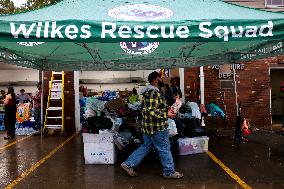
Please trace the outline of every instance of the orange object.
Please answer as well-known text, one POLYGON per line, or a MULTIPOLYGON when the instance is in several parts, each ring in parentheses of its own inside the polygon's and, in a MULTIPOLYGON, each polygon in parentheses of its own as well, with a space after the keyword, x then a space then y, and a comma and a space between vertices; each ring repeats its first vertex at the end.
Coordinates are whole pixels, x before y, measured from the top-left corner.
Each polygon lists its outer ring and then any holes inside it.
POLYGON ((246 136, 251 134, 251 131, 248 129, 243 129, 242 131, 243 135, 245 135, 246 136))
POLYGON ((30 119, 30 108, 28 103, 24 103, 26 104, 20 104, 17 109, 16 115, 16 119, 19 123, 23 123, 25 121, 29 121, 30 119))
POLYGON ((242 131, 243 135, 247 135, 246 136, 251 134, 251 132, 249 128, 250 126, 248 121, 246 121, 248 120, 244 118, 244 120, 242 126, 242 131))

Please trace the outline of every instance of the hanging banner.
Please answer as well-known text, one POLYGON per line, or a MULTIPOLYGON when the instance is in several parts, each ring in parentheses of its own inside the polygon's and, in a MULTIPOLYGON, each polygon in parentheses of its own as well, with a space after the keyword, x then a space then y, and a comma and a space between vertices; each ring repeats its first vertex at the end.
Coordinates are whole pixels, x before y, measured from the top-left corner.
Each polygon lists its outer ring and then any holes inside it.
POLYGON ((203 22, 193 21, 186 21, 173 24, 166 22, 155 22, 155 24, 148 22, 139 23, 131 21, 125 22, 104 22, 98 23, 75 21, 71 22, 67 21, 27 22, 2 22, 1 25, 4 26, 0 28, 1 39, 7 39, 7 35, 10 36, 10 41, 27 41, 28 39, 41 42, 53 40, 58 41, 72 41, 95 42, 93 41, 102 42, 140 41, 173 41, 198 41, 234 41, 268 39, 274 39, 276 40, 283 39, 283 31, 274 32, 274 27, 284 27, 283 20, 274 22, 273 21, 253 20, 232 21, 232 22, 213 20, 201 21, 203 22))

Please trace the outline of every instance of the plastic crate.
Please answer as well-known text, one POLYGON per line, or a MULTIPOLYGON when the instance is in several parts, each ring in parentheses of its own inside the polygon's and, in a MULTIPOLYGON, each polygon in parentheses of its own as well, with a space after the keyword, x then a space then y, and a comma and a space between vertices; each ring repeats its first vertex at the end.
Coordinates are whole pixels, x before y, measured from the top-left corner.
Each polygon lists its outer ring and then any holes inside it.
POLYGON ((179 149, 179 155, 183 155, 194 154, 207 152, 208 150, 209 137, 205 136, 201 136, 203 137, 186 138, 182 138, 178 139, 179 149))

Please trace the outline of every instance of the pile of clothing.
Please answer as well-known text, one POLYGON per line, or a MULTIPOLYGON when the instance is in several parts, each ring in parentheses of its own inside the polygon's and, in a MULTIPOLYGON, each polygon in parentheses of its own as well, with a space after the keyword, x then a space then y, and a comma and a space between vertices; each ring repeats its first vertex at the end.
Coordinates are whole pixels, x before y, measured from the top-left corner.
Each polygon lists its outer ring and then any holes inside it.
POLYGON ((114 140, 117 147, 123 152, 127 148, 129 152, 129 146, 135 146, 140 145, 140 141, 137 136, 140 136, 141 115, 141 104, 139 101, 134 103, 125 103, 119 98, 108 101, 104 101, 100 98, 94 97, 86 97, 80 100, 82 119, 81 123, 82 125, 83 133, 90 133, 97 134, 104 130, 114 133, 114 140))
POLYGON ((113 91, 107 90, 103 92, 102 96, 98 97, 99 100, 104 101, 109 101, 119 98, 119 97, 116 91, 113 91))
POLYGON ((206 113, 206 111, 204 111, 203 105, 199 105, 195 102, 188 102, 184 104, 183 104, 179 111, 179 112, 175 121, 177 128, 178 135, 180 138, 189 137, 193 137, 202 136, 206 135, 205 130, 201 125, 201 119, 206 113))
POLYGON ((223 119, 225 116, 225 114, 220 107, 213 103, 211 103, 207 105, 206 108, 206 109, 209 115, 210 114, 212 116, 221 116, 223 119))
POLYGON ((85 97, 80 104, 84 105, 84 107, 81 107, 81 109, 83 113, 83 115, 87 118, 95 116, 105 110, 105 107, 106 101, 99 100, 97 97, 85 97))

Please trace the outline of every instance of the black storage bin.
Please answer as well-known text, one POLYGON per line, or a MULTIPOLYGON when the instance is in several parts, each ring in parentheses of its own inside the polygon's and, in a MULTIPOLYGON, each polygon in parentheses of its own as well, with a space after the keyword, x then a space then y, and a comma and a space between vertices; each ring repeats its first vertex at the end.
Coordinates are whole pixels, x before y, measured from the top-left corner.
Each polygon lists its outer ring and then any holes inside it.
POLYGON ((204 130, 201 126, 201 120, 197 118, 186 118, 182 119, 178 119, 176 122, 179 137, 183 138, 184 137, 194 137, 201 136, 205 135, 205 131, 204 130))

